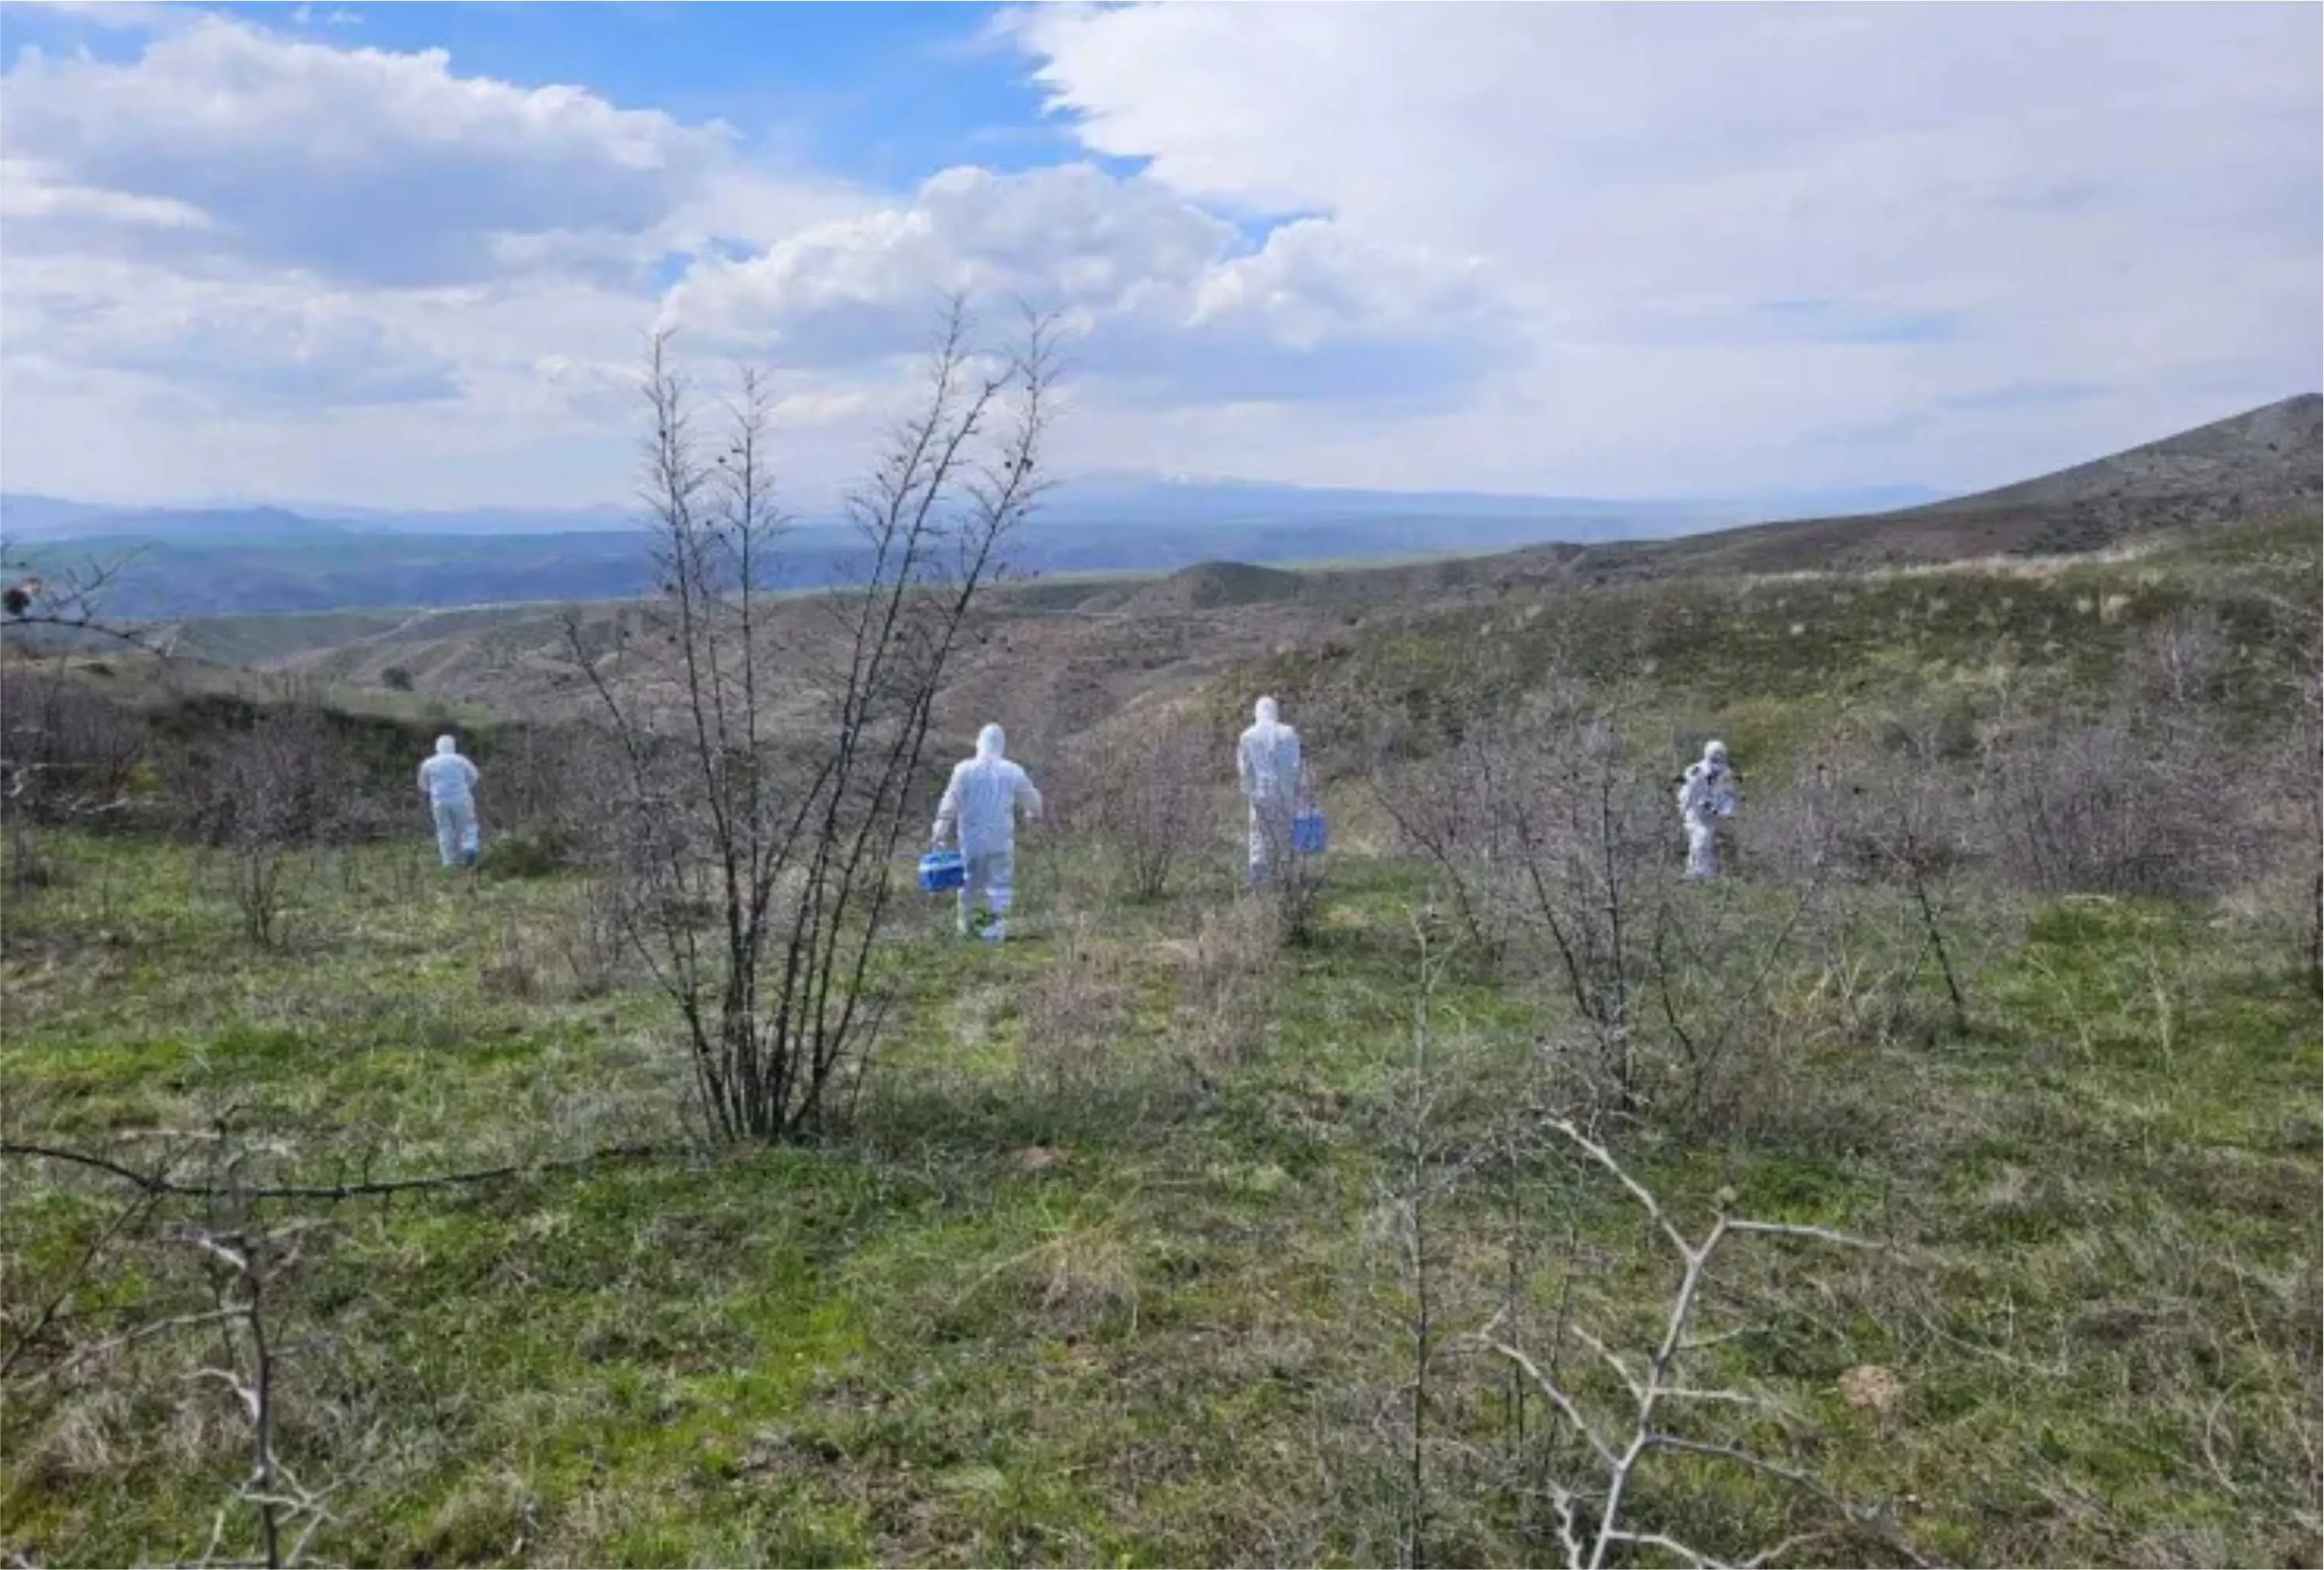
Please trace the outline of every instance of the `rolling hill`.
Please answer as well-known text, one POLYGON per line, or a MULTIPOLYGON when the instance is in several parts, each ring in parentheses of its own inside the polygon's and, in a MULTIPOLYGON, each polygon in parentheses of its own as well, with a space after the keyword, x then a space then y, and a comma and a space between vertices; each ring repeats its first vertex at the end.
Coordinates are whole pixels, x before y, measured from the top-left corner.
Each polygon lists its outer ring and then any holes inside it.
MULTIPOLYGON (((1029 755, 1057 739, 1202 693, 1230 672, 1279 671, 1287 691, 1313 682, 1336 652, 1424 646, 1467 666, 1466 680, 1503 682, 1535 657, 1523 649, 1548 630, 1592 627, 1598 601, 1634 591, 1687 599, 1683 616, 1721 617, 1723 598, 1803 572, 1843 576, 1983 560, 2070 560, 2075 548, 2212 537, 2227 527, 2264 543, 2313 532, 2320 464, 2317 399, 2283 403, 2090 464, 1954 502, 1866 517, 1764 526, 1657 542, 1572 543, 1446 559, 1296 571, 1247 562, 1202 561, 1167 574, 1021 578, 997 589, 945 703, 947 728, 1001 712, 1029 755)), ((181 653, 356 687, 409 683, 418 695, 516 713, 577 713, 592 697, 566 658, 567 611, 594 631, 634 613, 630 601, 576 596, 574 601, 187 620, 175 629, 181 653)), ((804 598, 787 609, 790 635, 813 636, 817 609, 804 598)), ((1772 657, 1805 657, 1787 646, 1772 657)))
MULTIPOLYGON (((341 506, 121 509, 17 493, 0 495, 0 545, 37 572, 117 568, 106 607, 116 617, 165 619, 351 609, 433 609, 506 601, 625 597, 652 582, 650 544, 622 508, 402 512, 341 506)), ((1093 476, 1062 483, 1019 535, 1014 555, 1019 571, 1045 574, 1163 573, 1219 558, 1261 564, 1366 560, 1501 551, 1552 539, 1594 541, 1671 537, 1744 521, 1921 493, 1910 491, 1713 500, 1624 500, 1459 493, 1409 493, 1133 476, 1093 476)), ((809 514, 793 526, 781 557, 779 587, 815 588, 845 574, 859 541, 843 519, 809 514)))
MULTIPOLYGON (((1395 629, 1515 623, 1508 610, 1533 620, 1571 594, 1660 583, 1741 583, 1800 573, 1857 574, 1992 558, 2037 560, 2263 523, 2313 530, 2324 461, 2318 397, 2264 408, 2143 447, 1973 497, 1868 516, 1770 524, 1655 541, 1565 542, 1489 554, 1294 571, 1246 559, 1194 560, 1167 573, 1021 577, 997 589, 946 706, 961 714, 1005 712, 1028 748, 1200 690, 1227 670, 1265 667, 1331 648, 1395 642, 1395 629)), ((613 574, 622 536, 560 536, 452 542, 509 565, 509 577, 471 576, 487 604, 429 608, 417 571, 365 559, 368 594, 355 603, 327 608, 334 556, 381 537, 359 534, 277 551, 273 595, 300 594, 305 614, 181 618, 172 630, 180 652, 196 658, 358 686, 409 684, 420 696, 526 713, 575 712, 590 695, 566 659, 567 611, 595 629, 628 615, 636 584, 613 574), (560 585, 551 597, 505 591, 530 580, 560 585)), ((426 536, 385 539, 393 552, 423 553, 446 543, 426 536)), ((821 625, 810 600, 788 611, 798 637, 821 625)), ((176 556, 157 554, 170 571, 196 571, 176 556)), ((1550 622, 1583 622, 1579 602, 1550 622)), ((1346 539, 1347 525, 1313 524, 1346 539)))
POLYGON ((1640 546, 1608 546, 1580 553, 1550 547, 1547 559, 1561 571, 1592 579, 1710 573, 1764 573, 1904 566, 1989 556, 2061 555, 2106 549, 2165 531, 2318 513, 2324 485, 2324 397, 2310 394, 2281 401, 2142 446, 2032 480, 1959 499, 1870 516, 1783 522, 1640 546))

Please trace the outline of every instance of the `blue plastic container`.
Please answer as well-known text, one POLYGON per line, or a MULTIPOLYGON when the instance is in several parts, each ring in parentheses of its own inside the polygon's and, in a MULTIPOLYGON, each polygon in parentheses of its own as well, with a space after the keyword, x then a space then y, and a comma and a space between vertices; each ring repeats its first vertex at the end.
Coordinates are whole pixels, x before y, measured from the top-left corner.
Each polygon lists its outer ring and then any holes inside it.
POLYGON ((1327 849, 1328 836, 1324 816, 1320 809, 1310 808, 1298 812, 1294 817, 1292 828, 1293 845, 1296 852, 1303 855, 1321 854, 1327 849))
POLYGON ((923 856, 918 864, 918 883, 922 890, 934 893, 958 889, 965 884, 964 860, 957 850, 934 850, 923 856))

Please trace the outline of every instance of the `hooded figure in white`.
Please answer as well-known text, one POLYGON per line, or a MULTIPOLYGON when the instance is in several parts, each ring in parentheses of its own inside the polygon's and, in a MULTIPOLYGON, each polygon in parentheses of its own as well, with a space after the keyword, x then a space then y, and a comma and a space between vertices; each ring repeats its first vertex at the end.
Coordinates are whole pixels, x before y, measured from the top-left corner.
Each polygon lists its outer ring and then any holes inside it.
POLYGON ((479 774, 475 765, 458 753, 455 738, 447 734, 437 739, 434 755, 423 761, 419 769, 419 786, 429 802, 436 828, 440 862, 446 868, 474 864, 478 851, 478 829, 472 791, 479 774))
POLYGON ((932 838, 935 846, 943 847, 956 832, 966 875, 958 895, 958 927, 964 936, 981 923, 982 937, 991 941, 1001 941, 1012 894, 1015 813, 1021 805, 1029 818, 1038 819, 1042 813, 1043 800, 1024 769, 1004 757, 1005 733, 999 724, 986 724, 978 735, 975 756, 955 765, 940 803, 932 838))
POLYGON ((1250 805, 1249 877, 1255 882, 1268 876, 1279 860, 1294 853, 1293 822, 1298 808, 1305 774, 1300 740, 1295 729, 1279 721, 1277 700, 1263 695, 1255 704, 1255 723, 1239 738, 1236 755, 1240 789, 1250 805))
POLYGON ((1677 803, 1688 841, 1686 876, 1694 878, 1714 878, 1719 873, 1716 819, 1732 816, 1736 806, 1734 779, 1723 741, 1712 740, 1706 745, 1702 759, 1687 767, 1677 794, 1677 803))

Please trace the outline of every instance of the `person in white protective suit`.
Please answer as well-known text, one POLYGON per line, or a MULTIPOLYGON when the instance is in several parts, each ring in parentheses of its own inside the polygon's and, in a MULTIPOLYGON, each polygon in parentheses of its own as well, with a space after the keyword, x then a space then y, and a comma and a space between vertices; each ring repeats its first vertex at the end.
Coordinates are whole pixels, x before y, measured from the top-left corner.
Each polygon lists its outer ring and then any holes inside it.
POLYGON ((1005 733, 999 724, 986 724, 979 733, 974 757, 956 764, 940 802, 931 843, 940 849, 956 834, 966 876, 958 894, 958 928, 964 937, 978 930, 986 941, 1001 941, 1012 895, 1014 830, 1017 811, 1021 805, 1029 819, 1038 819, 1043 810, 1042 797, 1023 768, 1004 756, 1005 733))
POLYGON ((434 754, 419 766, 419 785, 430 805, 436 828, 440 862, 446 868, 474 865, 477 855, 478 833, 473 791, 479 774, 475 765, 458 753, 455 738, 447 734, 437 739, 434 754))
POLYGON ((1732 816, 1736 806, 1735 779, 1723 742, 1712 739, 1706 746, 1702 758, 1686 769, 1677 794, 1677 803, 1688 841, 1686 877, 1707 879, 1719 876, 1716 820, 1732 816))
POLYGON ((1249 877, 1254 884, 1269 876, 1281 862, 1296 853, 1292 831, 1304 782, 1304 762, 1297 731, 1280 721, 1276 699, 1262 695, 1255 704, 1255 721, 1239 739, 1236 753, 1240 786, 1250 808, 1249 877))

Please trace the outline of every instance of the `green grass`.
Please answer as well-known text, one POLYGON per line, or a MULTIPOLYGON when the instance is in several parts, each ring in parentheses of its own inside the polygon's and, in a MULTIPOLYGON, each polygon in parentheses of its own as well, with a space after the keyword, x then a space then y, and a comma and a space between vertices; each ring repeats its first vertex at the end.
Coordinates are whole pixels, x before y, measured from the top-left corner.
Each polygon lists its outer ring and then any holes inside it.
POLYGON ((1492 606, 1422 611, 1359 639, 1334 638, 1274 656, 1233 675, 1233 690, 1275 692, 1319 751, 1362 756, 1383 713, 1423 737, 1481 708, 1507 710, 1560 668, 1599 686, 1624 685, 1662 721, 1725 736, 1746 771, 1763 778, 1788 767, 1809 739, 1830 733, 1836 721, 1917 709, 1992 708, 2003 681, 2013 683, 2017 703, 2101 705, 2137 640, 2180 611, 2216 614, 2237 653, 2231 690, 2255 694, 2315 665, 2313 619, 2324 555, 2313 522, 2297 521, 2191 536, 2130 558, 2060 558, 1883 574, 1669 580, 1519 598, 1492 606))
MULTIPOLYGON (((1185 941, 1231 896, 1224 866, 1153 909, 1110 907, 1078 857, 1035 841, 1025 851, 1023 938, 996 951, 945 940, 946 912, 916 902, 881 965, 902 1005, 856 1128, 821 1148, 679 1154, 461 1190, 336 1205, 281 1309, 290 1366, 285 1447, 309 1484, 337 1483, 323 1555, 367 1562, 1379 1562, 1395 1556, 1399 1485, 1373 1424, 1404 1379, 1402 1278, 1379 1226, 1413 1019, 1410 871, 1342 857, 1313 943, 1276 961, 1238 1051, 1185 1065, 1205 1023, 1181 1000, 1185 941), (1061 1060, 1028 1032, 1055 1029, 1076 966, 1115 990, 1091 1060, 1061 1060)), ((1720 1279, 1762 1331, 1718 1355, 1787 1409, 1748 1429, 1754 1446, 1854 1498, 1885 1501, 1922 1552, 1960 1562, 2315 1563, 2319 1063, 2313 995, 2251 939, 2194 911, 2080 900, 2043 906, 1977 991, 1978 1031, 1922 1049, 1802 1040, 1785 1065, 1791 1115, 1754 1140, 1634 1139, 1626 1156, 1695 1226, 1722 1185, 1747 1213, 1851 1228, 1895 1245, 1873 1260, 1780 1246, 1738 1250, 1720 1279), (1885 1417, 1850 1409, 1835 1382, 1862 1363, 1893 1368, 1905 1394, 1885 1417)), ((285 1142, 279 1175, 446 1170, 680 1137, 670 1017, 649 988, 581 995, 557 940, 577 891, 567 877, 470 883, 438 876, 417 844, 326 857, 306 875, 284 952, 254 951, 197 857, 145 841, 72 840, 69 880, 9 912, 1 1072, 14 1124, 79 1146, 219 1116, 285 1142)), ((51 1565, 196 1556, 245 1459, 237 1428, 182 1376, 208 1346, 150 1345, 104 1374, 10 1400, 0 1539, 51 1565)), ((1637 1341, 1669 1275, 1620 1197, 1543 1151, 1511 1182, 1457 1186, 1434 1203, 1449 1323, 1482 1322, 1516 1225, 1527 1293, 1637 1341)), ((1455 1147, 1499 1127, 1551 1005, 1456 969, 1436 1001, 1441 1139, 1455 1147)), ((83 1174, 11 1162, 0 1224, 12 1316, 59 1280, 117 1195, 83 1174)), ((1644 1517, 1730 1554, 1821 1518, 1784 1484, 1690 1462, 1645 1474, 1644 1517)), ((1508 1563, 1551 1556, 1462 1451, 1435 1457, 1435 1555, 1508 1563)), ((1488 1449, 1504 1439, 1498 1374, 1459 1365, 1441 1376, 1445 1429, 1488 1449)), ((93 1313, 165 1301, 189 1281, 148 1250, 121 1255, 78 1306, 93 1313)))

